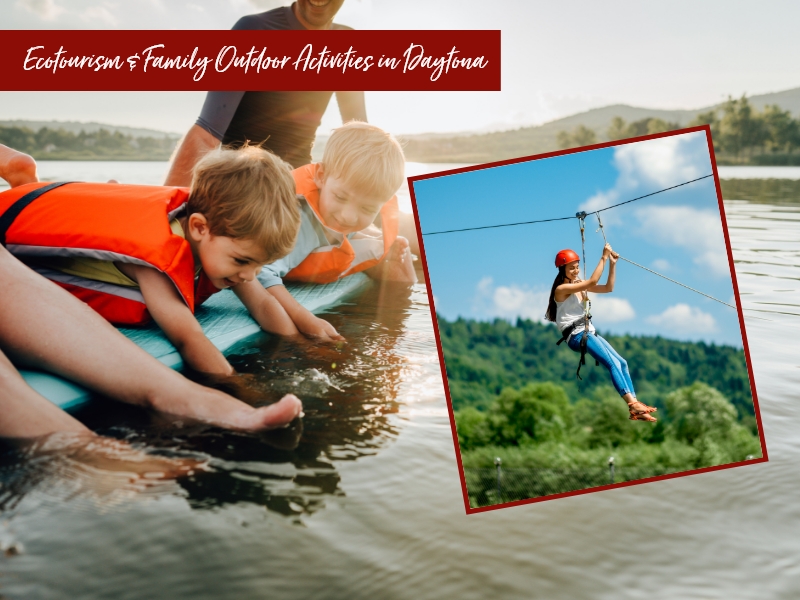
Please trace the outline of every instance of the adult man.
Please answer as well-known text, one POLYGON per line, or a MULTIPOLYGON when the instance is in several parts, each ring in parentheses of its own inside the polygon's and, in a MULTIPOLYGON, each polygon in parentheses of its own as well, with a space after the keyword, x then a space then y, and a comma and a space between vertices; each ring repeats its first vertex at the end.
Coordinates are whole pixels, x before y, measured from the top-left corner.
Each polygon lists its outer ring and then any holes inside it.
MULTIPOLYGON (((311 150, 318 127, 333 92, 241 92, 209 92, 197 121, 188 132, 177 151, 164 185, 190 186, 193 167, 201 156, 220 143, 238 145, 247 142, 261 144, 297 168, 311 162, 311 150)), ((243 17, 234 25, 233 30, 351 30, 346 26, 332 22, 345 0, 298 0, 289 7, 282 7, 258 14, 243 17)), ((367 121, 364 92, 335 92, 342 121, 367 121)), ((403 212, 400 216, 400 234, 409 240, 411 253, 419 255, 419 244, 413 217, 403 212)))
MULTIPOLYGON (((238 145, 247 142, 261 144, 297 168, 311 162, 311 149, 317 129, 333 92, 209 92, 197 122, 188 132, 177 152, 164 185, 188 186, 191 181, 191 172, 199 157, 220 143, 238 145)), ((234 25, 233 30, 308 30, 351 29, 345 26, 333 23, 333 18, 345 0, 298 0, 290 7, 282 7, 263 13, 243 17, 234 25)), ((366 112, 363 92, 335 92, 343 123, 354 119, 366 122, 366 112)))

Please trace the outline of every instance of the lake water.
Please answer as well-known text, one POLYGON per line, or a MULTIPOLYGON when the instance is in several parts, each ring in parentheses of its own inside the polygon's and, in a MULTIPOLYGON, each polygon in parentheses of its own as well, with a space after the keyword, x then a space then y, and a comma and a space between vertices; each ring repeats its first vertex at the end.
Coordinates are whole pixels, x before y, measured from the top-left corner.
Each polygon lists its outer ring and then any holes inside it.
MULTIPOLYGON (((85 484, 98 473, 87 473, 56 457, 31 460, 6 458, 0 473, 0 547, 16 546, 22 553, 0 559, 0 596, 8 598, 386 598, 390 599, 487 598, 754 598, 794 598, 800 594, 800 477, 794 459, 800 459, 800 404, 796 399, 800 378, 797 348, 800 335, 800 207, 725 203, 743 306, 770 320, 746 320, 770 462, 717 472, 466 516, 458 477, 426 293, 421 285, 408 292, 372 288, 328 316, 351 342, 346 348, 306 354, 284 343, 260 338, 236 349, 232 360, 239 370, 253 373, 268 395, 296 389, 307 407, 302 430, 254 437, 213 430, 176 430, 132 408, 103 402, 80 415, 92 427, 153 449, 206 456, 214 470, 140 494, 99 490, 85 484)), ((144 163, 113 163, 114 170, 81 174, 86 181, 111 177, 130 182, 144 163)), ((73 177, 76 163, 43 164, 42 177, 73 177)), ((164 164, 156 166, 142 183, 159 183, 164 164)))

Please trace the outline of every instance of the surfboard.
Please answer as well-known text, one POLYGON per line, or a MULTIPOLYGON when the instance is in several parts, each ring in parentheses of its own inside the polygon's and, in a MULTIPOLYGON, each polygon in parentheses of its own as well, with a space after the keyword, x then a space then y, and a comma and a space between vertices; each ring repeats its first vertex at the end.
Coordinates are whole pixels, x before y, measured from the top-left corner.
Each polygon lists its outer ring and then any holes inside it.
MULTIPOLYGON (((196 312, 196 316, 209 340, 223 353, 235 344, 262 331, 232 291, 226 290, 212 296, 196 312)), ((367 286, 371 280, 361 272, 329 284, 288 284, 287 288, 297 301, 313 313, 319 313, 342 302, 367 286)), ((74 383, 49 373, 31 370, 19 370, 23 377, 32 388, 64 410, 72 411, 87 403, 93 395, 90 391, 74 383)), ((119 328, 121 332, 149 354, 173 369, 181 369, 183 362, 180 355, 155 324, 139 328, 119 328)))

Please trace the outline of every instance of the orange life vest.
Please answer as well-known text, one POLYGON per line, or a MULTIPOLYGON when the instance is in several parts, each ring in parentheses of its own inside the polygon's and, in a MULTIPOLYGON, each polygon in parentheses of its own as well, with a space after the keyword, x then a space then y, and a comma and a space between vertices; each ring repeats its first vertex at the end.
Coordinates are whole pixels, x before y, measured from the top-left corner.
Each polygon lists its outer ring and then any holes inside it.
MULTIPOLYGON (((189 191, 183 188, 152 186, 70 182, 57 184, 37 183, 27 184, 0 193, 0 241, 17 257, 88 257, 150 266, 163 272, 172 280, 184 301, 192 311, 217 290, 204 274, 195 283, 195 265, 189 242, 170 230, 169 221, 186 203, 189 191)), ((90 280, 47 269, 36 269, 88 304, 109 321, 118 325, 139 325, 149 321, 150 317, 139 289, 90 280)))
MULTIPOLYGON (((350 241, 345 237, 339 246, 332 246, 312 252, 303 261, 284 276, 283 280, 319 283, 329 283, 371 267, 379 263, 386 255, 397 237, 398 231, 398 209, 396 195, 385 203, 380 212, 383 237, 384 251, 380 258, 357 261, 356 253, 350 241)), ((319 205, 319 190, 314 180, 318 164, 309 164, 294 170, 293 174, 296 182, 296 193, 303 195, 321 223, 326 225, 320 214, 319 205)))

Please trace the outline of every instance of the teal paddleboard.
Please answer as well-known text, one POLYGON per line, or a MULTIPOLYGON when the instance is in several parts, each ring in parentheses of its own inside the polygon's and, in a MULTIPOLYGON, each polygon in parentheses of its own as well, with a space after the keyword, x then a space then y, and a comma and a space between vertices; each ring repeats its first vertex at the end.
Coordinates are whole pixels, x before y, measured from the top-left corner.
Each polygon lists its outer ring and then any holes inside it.
MULTIPOLYGON (((220 351, 224 352, 238 342, 260 331, 258 325, 232 291, 226 290, 212 296, 196 312, 196 316, 206 335, 220 351)), ((369 278, 361 272, 329 284, 290 284, 286 287, 298 301, 311 312, 317 313, 341 302, 369 284, 369 278)), ((21 374, 31 387, 64 410, 73 410, 86 403, 91 398, 91 392, 78 385, 51 374, 39 371, 21 370, 21 374)), ((140 328, 120 328, 122 333, 151 355, 173 369, 180 369, 183 363, 180 355, 156 325, 140 328)))

